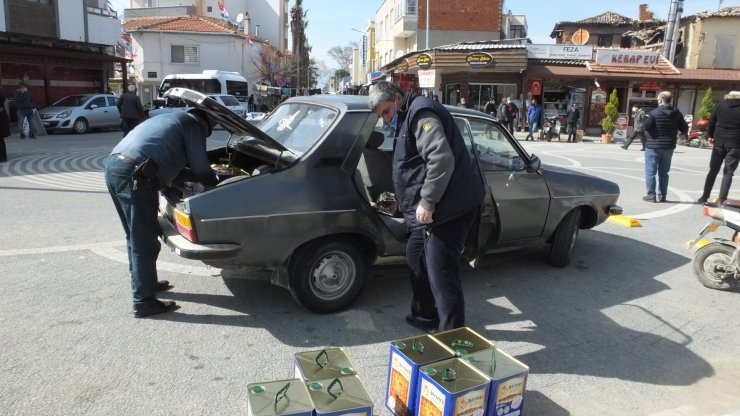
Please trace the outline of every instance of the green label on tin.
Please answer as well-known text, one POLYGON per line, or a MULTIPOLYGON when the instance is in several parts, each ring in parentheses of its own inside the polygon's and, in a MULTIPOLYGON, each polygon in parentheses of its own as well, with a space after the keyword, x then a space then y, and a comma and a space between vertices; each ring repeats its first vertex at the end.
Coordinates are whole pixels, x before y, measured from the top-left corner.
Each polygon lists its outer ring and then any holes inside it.
POLYGON ((264 392, 265 391, 264 387, 263 387, 259 385, 255 386, 254 385, 251 389, 250 387, 250 392, 254 394, 260 394, 264 392))
POLYGON ((354 370, 352 368, 348 367, 342 367, 340 371, 342 375, 350 375, 354 374, 354 370))
POLYGON ((397 342, 393 344, 400 350, 402 350, 406 348, 406 344, 402 342, 397 342))
POLYGON ((318 391, 322 389, 323 387, 321 383, 316 382, 309 384, 309 388, 314 391, 318 391))
POLYGON ((431 368, 426 368, 424 371, 427 375, 432 376, 433 376, 438 372, 435 369, 430 367, 431 368))

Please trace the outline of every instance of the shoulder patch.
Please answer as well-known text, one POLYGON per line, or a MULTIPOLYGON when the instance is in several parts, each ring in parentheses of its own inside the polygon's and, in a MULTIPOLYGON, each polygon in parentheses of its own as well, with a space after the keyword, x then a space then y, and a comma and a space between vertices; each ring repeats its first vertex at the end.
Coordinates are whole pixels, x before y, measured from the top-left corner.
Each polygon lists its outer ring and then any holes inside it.
POLYGON ((422 125, 422 129, 424 132, 428 132, 432 127, 430 123, 428 122, 427 122, 422 125))

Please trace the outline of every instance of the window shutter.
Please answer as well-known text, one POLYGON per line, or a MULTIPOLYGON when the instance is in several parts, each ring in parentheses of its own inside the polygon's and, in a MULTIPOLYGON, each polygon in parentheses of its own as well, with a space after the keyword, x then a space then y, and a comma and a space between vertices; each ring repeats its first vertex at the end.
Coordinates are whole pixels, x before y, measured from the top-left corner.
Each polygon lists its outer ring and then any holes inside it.
POLYGON ((198 62, 198 47, 196 46, 185 46, 184 49, 184 63, 188 63, 197 64, 198 62))

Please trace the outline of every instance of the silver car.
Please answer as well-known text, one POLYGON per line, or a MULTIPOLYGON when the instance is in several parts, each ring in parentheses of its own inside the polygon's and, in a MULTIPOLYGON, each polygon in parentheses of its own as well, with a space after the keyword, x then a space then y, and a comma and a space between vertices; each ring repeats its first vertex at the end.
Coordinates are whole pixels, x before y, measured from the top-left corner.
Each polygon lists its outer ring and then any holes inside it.
POLYGON ((39 110, 39 115, 45 128, 48 133, 64 131, 82 134, 90 129, 109 128, 120 128, 121 120, 117 105, 117 97, 110 94, 79 94, 65 97, 49 106, 39 110))

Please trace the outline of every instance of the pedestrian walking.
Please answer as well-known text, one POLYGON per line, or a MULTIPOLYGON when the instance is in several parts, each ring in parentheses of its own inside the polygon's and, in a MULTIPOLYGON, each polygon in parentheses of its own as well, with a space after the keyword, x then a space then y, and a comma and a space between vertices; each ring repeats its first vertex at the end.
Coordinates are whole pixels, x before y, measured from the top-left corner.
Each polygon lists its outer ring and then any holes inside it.
POLYGON ((436 101, 410 93, 404 96, 403 91, 393 83, 381 81, 370 90, 369 99, 371 110, 387 124, 397 115, 396 144, 394 148, 393 179, 396 196, 410 234, 406 249, 406 259, 409 267, 412 292, 411 312, 405 319, 410 325, 428 331, 453 329, 465 325, 465 307, 460 277, 459 263, 470 228, 477 216, 485 191, 481 177, 476 173, 461 133, 448 110, 436 101))
POLYGON ((510 97, 507 97, 506 101, 504 105, 505 123, 506 127, 508 128, 509 132, 513 134, 515 130, 514 128, 514 124, 518 114, 519 110, 517 106, 510 97))
POLYGON ((711 154, 708 173, 706 177, 703 192, 697 203, 706 203, 709 197, 720 168, 724 162, 723 178, 720 186, 719 203, 722 204, 727 200, 734 173, 740 161, 740 91, 730 91, 713 111, 707 127, 707 136, 714 139, 714 145, 711 154))
POLYGON ((160 250, 158 216, 158 188, 170 185, 183 168, 189 167, 193 177, 207 187, 215 186, 218 181, 210 166, 206 151, 206 137, 210 136, 213 123, 203 110, 193 109, 188 111, 164 114, 145 121, 127 135, 113 150, 108 160, 105 172, 106 184, 125 231, 133 296, 133 313, 136 319, 173 310, 177 307, 173 301, 161 301, 156 298, 156 292, 170 288, 168 281, 157 281, 156 261, 160 250))
POLYGON ((125 93, 120 96, 117 102, 117 106, 122 120, 123 128, 123 137, 126 137, 128 133, 136 127, 145 117, 144 109, 139 97, 136 94, 136 87, 133 85, 128 85, 125 93))
POLYGON ((576 131, 578 128, 578 124, 580 120, 580 111, 576 102, 573 102, 567 112, 566 116, 566 120, 568 133, 568 137, 567 142, 576 142, 576 131))
POLYGON ((10 125, 9 110, 9 106, 7 100, 0 89, 0 162, 7 162, 7 152, 5 143, 4 138, 11 136, 10 125))
POLYGON ((496 105, 495 100, 492 96, 487 102, 484 107, 484 112, 494 117, 496 117, 496 105))
POLYGON ((34 139, 35 139, 35 127, 33 122, 34 110, 34 106, 33 99, 24 82, 20 82, 19 87, 16 91, 14 97, 15 103, 17 110, 17 128, 20 138, 24 140, 25 136, 23 127, 25 122, 28 122, 29 133, 28 137, 34 139))
POLYGON ((527 136, 526 136, 525 140, 530 140, 530 138, 534 141, 533 133, 539 129, 542 117, 543 117, 543 112, 542 108, 538 103, 536 98, 532 98, 531 103, 528 109, 527 114, 527 119, 529 127, 527 136))
POLYGON ((138 95, 136 95, 136 87, 130 84, 127 88, 128 91, 124 92, 118 99, 117 107, 120 114, 123 126, 123 138, 140 123, 145 118, 144 108, 138 95))
POLYGON ((627 139, 625 143, 621 147, 626 150, 627 150, 635 138, 639 136, 642 146, 641 151, 645 151, 646 138, 645 137, 645 122, 648 116, 644 109, 640 107, 639 108, 635 106, 632 110, 634 122, 633 131, 627 139))
POLYGON ((667 91, 661 91, 657 99, 659 106, 650 113, 645 123, 646 140, 645 161, 645 169, 647 193, 642 199, 649 202, 666 202, 670 170, 673 153, 676 147, 677 136, 679 132, 687 134, 688 126, 681 112, 671 106, 672 94, 667 91), (658 191, 656 194, 656 173, 658 178, 658 191))

